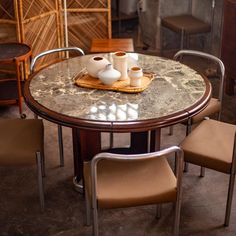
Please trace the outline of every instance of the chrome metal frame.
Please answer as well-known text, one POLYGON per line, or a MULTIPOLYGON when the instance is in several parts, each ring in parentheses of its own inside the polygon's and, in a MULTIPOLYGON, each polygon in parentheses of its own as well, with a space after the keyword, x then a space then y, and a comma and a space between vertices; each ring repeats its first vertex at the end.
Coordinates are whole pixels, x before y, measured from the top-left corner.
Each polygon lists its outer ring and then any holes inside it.
POLYGON ((36 152, 36 156, 37 170, 38 181, 39 195, 40 205, 42 212, 44 209, 45 204, 44 197, 43 180, 44 167, 43 154, 39 153, 41 152, 36 152))
MULTIPOLYGON (((30 67, 30 73, 32 74, 34 71, 35 65, 38 60, 39 59, 45 56, 53 53, 66 52, 72 51, 77 52, 82 55, 85 55, 84 51, 80 48, 76 47, 65 47, 61 48, 57 48, 45 51, 37 55, 32 59, 30 67)), ((60 166, 63 167, 64 165, 64 152, 63 143, 62 126, 60 125, 58 125, 58 138, 59 148, 60 162, 60 166)), ((38 117, 35 113, 35 118, 39 118, 38 117)), ((68 58, 68 55, 66 55, 66 58, 68 58)))
POLYGON ((229 226, 230 217, 231 211, 232 202, 234 190, 234 186, 236 170, 236 133, 235 131, 234 142, 233 153, 232 160, 230 176, 229 182, 228 193, 227 199, 226 210, 225 217, 224 226, 229 226))
MULTIPOLYGON (((217 64, 220 71, 220 84, 219 88, 218 99, 220 103, 220 111, 218 114, 218 120, 220 120, 221 116, 222 105, 223 95, 224 83, 225 71, 225 67, 222 61, 218 58, 217 57, 210 54, 198 51, 190 50, 181 50, 175 54, 173 58, 173 59, 177 61, 180 57, 180 59, 184 58, 182 57, 188 55, 192 56, 196 56, 210 60, 216 63, 217 64)), ((187 122, 186 132, 186 136, 191 132, 192 120, 190 117, 187 122)), ((203 177, 204 177, 205 173, 204 167, 201 167, 201 171, 200 176, 203 177)), ((188 170, 188 165, 189 164, 185 163, 184 171, 187 172, 188 170)), ((169 133, 170 135, 173 134, 173 126, 171 126, 170 129, 169 133)))
MULTIPOLYGON (((90 213, 91 215, 90 206, 90 200, 92 203, 93 227, 93 235, 98 236, 98 209, 96 193, 97 193, 97 165, 99 161, 105 159, 109 160, 113 160, 121 162, 129 161, 144 160, 156 158, 168 155, 174 152, 177 160, 176 165, 176 173, 175 173, 177 180, 177 195, 175 207, 175 215, 173 231, 173 236, 177 236, 179 232, 180 213, 182 194, 182 183, 183 161, 183 153, 182 149, 176 146, 174 146, 160 151, 150 153, 133 155, 126 155, 107 153, 102 153, 98 154, 92 159, 91 164, 91 183, 92 199, 89 199, 87 187, 85 189, 86 205, 86 224, 90 226, 90 213)), ((161 207, 157 206, 157 217, 161 216, 160 215, 160 208, 161 207)))

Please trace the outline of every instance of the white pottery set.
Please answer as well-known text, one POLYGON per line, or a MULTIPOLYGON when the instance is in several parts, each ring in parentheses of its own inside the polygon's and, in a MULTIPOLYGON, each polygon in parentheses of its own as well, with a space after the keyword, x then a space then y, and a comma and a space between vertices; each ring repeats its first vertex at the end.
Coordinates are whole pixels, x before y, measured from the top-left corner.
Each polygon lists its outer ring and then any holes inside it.
POLYGON ((130 86, 139 87, 141 86, 141 78, 143 75, 142 69, 140 67, 136 66, 130 68, 129 73, 128 74, 128 69, 127 64, 128 56, 126 52, 124 52, 120 51, 113 54, 113 65, 105 58, 101 56, 95 56, 90 58, 87 63, 86 68, 89 75, 95 78, 98 78, 103 84, 108 85, 112 85, 115 81, 120 80, 130 80, 130 86))

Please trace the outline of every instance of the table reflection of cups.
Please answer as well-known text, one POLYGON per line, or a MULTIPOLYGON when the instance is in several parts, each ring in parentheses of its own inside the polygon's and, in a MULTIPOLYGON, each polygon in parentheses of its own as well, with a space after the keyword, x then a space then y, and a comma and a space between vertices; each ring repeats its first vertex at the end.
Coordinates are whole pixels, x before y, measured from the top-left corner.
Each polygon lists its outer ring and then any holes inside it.
POLYGON ((113 54, 113 65, 114 69, 118 70, 121 74, 121 76, 119 80, 124 80, 128 79, 127 67, 127 63, 128 57, 127 53, 123 51, 118 51, 113 54))
POLYGON ((130 86, 135 87, 141 87, 141 83, 143 75, 143 73, 142 68, 141 68, 137 66, 133 66, 135 67, 131 67, 129 71, 130 82, 130 86))

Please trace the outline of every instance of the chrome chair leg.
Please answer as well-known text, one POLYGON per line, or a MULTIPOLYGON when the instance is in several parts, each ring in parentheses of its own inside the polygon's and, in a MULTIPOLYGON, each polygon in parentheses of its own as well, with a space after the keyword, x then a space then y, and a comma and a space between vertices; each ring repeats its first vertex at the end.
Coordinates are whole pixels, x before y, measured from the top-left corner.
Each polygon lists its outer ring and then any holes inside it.
POLYGON ((98 215, 97 204, 95 208, 94 205, 92 210, 93 212, 93 236, 98 236, 98 215))
POLYGON ((188 172, 189 167, 189 163, 185 162, 184 163, 184 172, 188 172))
POLYGON ((163 205, 159 204, 157 205, 156 206, 156 219, 159 219, 161 216, 161 206, 163 205))
POLYGON ((91 209, 90 200, 87 192, 85 188, 85 198, 86 212, 86 226, 90 226, 91 224, 91 209))
POLYGON ((109 146, 111 150, 114 146, 114 134, 115 133, 111 132, 109 134, 109 143, 110 141, 109 146))
POLYGON ((201 165, 200 172, 200 177, 204 177, 205 175, 205 167, 202 167, 201 165))
POLYGON ((228 191, 227 202, 226 206, 226 210, 225 219, 224 226, 229 226, 230 215, 231 211, 232 202, 234 189, 235 175, 236 174, 232 173, 231 172, 230 177, 228 191))
POLYGON ((173 135, 173 126, 172 124, 169 128, 169 134, 170 136, 173 135))
POLYGON ((60 125, 58 125, 58 138, 59 146, 60 162, 60 166, 63 167, 64 165, 64 154, 63 145, 62 130, 62 126, 60 125))
POLYGON ((36 152, 36 160, 37 164, 38 180, 39 193, 40 203, 41 209, 43 212, 44 208, 44 204, 45 206, 44 199, 44 193, 43 186, 42 169, 42 161, 41 154, 40 152, 36 152))
POLYGON ((44 154, 41 154, 41 158, 42 162, 41 160, 42 175, 44 178, 46 176, 45 167, 45 159, 44 154))

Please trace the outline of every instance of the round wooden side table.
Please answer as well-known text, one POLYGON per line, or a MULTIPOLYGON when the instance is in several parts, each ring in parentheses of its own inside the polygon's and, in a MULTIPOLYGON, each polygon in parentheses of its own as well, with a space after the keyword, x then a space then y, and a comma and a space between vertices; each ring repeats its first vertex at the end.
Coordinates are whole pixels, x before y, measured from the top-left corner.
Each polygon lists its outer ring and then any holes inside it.
POLYGON ((0 43, 0 86, 1 92, 0 101, 0 105, 4 106, 7 105, 13 105, 17 104, 19 108, 19 111, 21 118, 25 118, 25 116, 22 112, 22 92, 21 85, 28 77, 29 72, 28 68, 32 57, 32 52, 31 47, 25 44, 21 43, 0 43))

